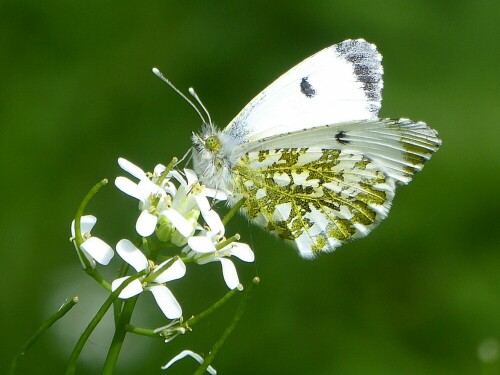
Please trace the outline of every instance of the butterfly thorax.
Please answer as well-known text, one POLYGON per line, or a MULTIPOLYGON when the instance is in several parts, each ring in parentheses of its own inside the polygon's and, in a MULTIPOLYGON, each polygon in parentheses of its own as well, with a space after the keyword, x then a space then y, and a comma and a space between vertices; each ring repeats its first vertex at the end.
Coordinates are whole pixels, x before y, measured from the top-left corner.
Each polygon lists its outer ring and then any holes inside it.
POLYGON ((234 165, 234 161, 232 157, 232 151, 237 145, 234 139, 224 133, 211 124, 203 124, 201 132, 192 135, 193 147, 193 166, 202 183, 208 187, 220 190, 231 196, 234 191, 233 183, 234 179, 232 168, 234 165))

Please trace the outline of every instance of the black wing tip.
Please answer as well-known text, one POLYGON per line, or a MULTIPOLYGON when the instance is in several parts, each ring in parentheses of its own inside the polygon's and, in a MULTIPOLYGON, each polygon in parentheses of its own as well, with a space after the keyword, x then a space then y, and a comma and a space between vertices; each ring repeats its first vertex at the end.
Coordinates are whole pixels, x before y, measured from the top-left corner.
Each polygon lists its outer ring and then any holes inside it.
POLYGON ((380 62, 382 61, 382 56, 379 52, 375 44, 366 41, 365 39, 360 38, 358 39, 348 39, 343 41, 339 43, 334 46, 337 51, 338 52, 343 55, 357 54, 361 54, 377 61, 380 62))
POLYGON ((381 94, 383 86, 383 68, 381 63, 382 57, 374 44, 368 42, 363 39, 349 39, 335 45, 335 50, 338 55, 352 65, 353 73, 357 81, 361 83, 365 94, 367 98, 371 103, 378 104, 368 110, 376 116, 380 108, 380 103, 382 99, 381 94))

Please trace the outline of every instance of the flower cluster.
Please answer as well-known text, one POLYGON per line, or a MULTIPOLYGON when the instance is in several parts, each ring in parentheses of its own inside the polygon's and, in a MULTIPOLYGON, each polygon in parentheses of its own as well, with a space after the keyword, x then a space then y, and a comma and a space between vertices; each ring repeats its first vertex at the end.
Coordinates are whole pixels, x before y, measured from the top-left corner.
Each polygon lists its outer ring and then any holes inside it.
MULTIPOLYGON (((114 292, 121 289, 117 297, 121 299, 128 299, 144 292, 151 292, 157 304, 165 316, 172 321, 166 326, 152 331, 164 338, 166 343, 179 335, 191 330, 188 324, 183 322, 181 306, 167 285, 171 282, 182 278, 186 275, 188 263, 202 265, 214 262, 220 263, 224 280, 228 288, 242 290, 234 262, 230 259, 235 257, 246 262, 254 262, 254 253, 248 245, 239 242, 239 234, 226 239, 224 223, 213 207, 216 202, 228 199, 224 193, 206 187, 200 184, 197 176, 191 169, 174 170, 169 166, 157 165, 152 173, 146 173, 139 167, 121 157, 118 162, 122 169, 129 173, 132 177, 116 177, 115 186, 127 195, 137 199, 140 212, 136 221, 135 230, 139 236, 137 240, 122 239, 115 245, 116 252, 124 263, 117 278, 109 284, 99 274, 96 264, 108 265, 115 253, 112 247, 98 237, 90 234, 98 219, 91 215, 77 216, 78 222, 73 221, 71 227, 71 237, 83 268, 104 286, 114 292), (131 267, 138 273, 133 276, 127 275, 127 270, 131 267)), ((201 364, 203 360, 201 356, 189 350, 184 350, 161 368, 166 369, 182 358, 191 357, 201 364)), ((90 191, 89 198, 108 180, 104 180, 90 191)), ((215 369, 207 364, 207 371, 212 374, 216 373, 215 369)), ((79 213, 83 211, 86 203, 82 203, 79 213)))
MULTIPOLYGON (((215 201, 223 201, 227 199, 224 193, 202 186, 193 170, 187 169, 182 171, 172 170, 162 165, 157 165, 152 173, 146 173, 139 167, 121 157, 118 161, 121 168, 130 174, 135 180, 125 177, 116 177, 115 186, 126 194, 138 200, 140 213, 135 226, 136 231, 142 239, 135 244, 127 239, 120 240, 116 246, 116 251, 122 260, 138 272, 143 271, 144 275, 129 283, 120 293, 118 298, 127 299, 146 291, 151 292, 161 310, 168 319, 176 319, 182 317, 182 308, 166 284, 186 276, 186 263, 195 263, 201 265, 213 262, 220 262, 224 280, 229 289, 241 288, 235 265, 230 258, 235 257, 246 262, 254 262, 254 254, 248 245, 238 242, 240 236, 225 238, 225 228, 217 212, 212 208, 215 201), (162 250, 167 250, 170 254, 162 254, 162 250), (172 253, 174 247, 181 251, 172 253), (147 241, 154 236, 156 241, 147 241), (155 251, 151 251, 151 246, 156 246, 155 251), (162 260, 157 264, 158 259, 162 260)), ((113 249, 98 237, 91 236, 90 232, 97 220, 94 216, 81 216, 80 225, 83 242, 78 246, 75 240, 75 222, 71 225, 72 237, 83 265, 88 262, 94 269, 97 263, 107 265, 114 255, 113 249)), ((111 291, 116 290, 129 276, 122 275, 111 283, 111 291)))

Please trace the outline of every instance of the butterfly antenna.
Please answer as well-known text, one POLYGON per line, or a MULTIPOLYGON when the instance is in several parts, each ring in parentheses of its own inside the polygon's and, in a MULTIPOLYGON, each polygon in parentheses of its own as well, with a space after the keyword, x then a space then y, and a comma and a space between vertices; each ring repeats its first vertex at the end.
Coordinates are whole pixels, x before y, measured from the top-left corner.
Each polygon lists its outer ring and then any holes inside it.
POLYGON ((195 91, 191 86, 188 90, 190 94, 196 101, 201 107, 204 111, 208 118, 209 122, 209 124, 213 124, 212 123, 211 117, 208 111, 198 96, 195 91))
POLYGON ((192 148, 189 148, 189 149, 184 155, 175 165, 176 166, 183 162, 187 157, 187 160, 185 164, 186 165, 188 164, 192 156, 191 154, 192 150, 192 148))
MULTIPOLYGON (((157 68, 153 68, 152 71, 155 75, 167 84, 179 95, 195 110, 201 119, 203 123, 207 123, 205 119, 200 111, 192 101, 183 94, 180 90, 175 87, 176 86, 166 78, 157 68)), ((206 110, 198 99, 197 98, 197 102, 201 104, 204 111, 206 112, 206 110)), ((208 116, 210 122, 210 116, 208 116)))

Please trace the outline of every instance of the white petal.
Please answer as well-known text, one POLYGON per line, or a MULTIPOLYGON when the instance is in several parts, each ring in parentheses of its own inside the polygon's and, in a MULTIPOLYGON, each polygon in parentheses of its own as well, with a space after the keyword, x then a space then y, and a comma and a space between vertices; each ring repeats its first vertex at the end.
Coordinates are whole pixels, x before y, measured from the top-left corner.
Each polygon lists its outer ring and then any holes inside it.
POLYGON ((215 234, 220 237, 224 235, 225 233, 225 228, 219 216, 215 210, 211 210, 207 212, 205 212, 201 211, 203 218, 207 224, 210 228, 211 232, 215 234))
POLYGON ((157 164, 154 169, 154 171, 153 169, 154 174, 159 176, 164 172, 166 168, 165 166, 161 164, 157 164))
POLYGON ((177 192, 177 189, 173 183, 169 181, 165 180, 162 185, 162 187, 165 192, 166 193, 172 196, 175 196, 177 192))
POLYGON ((139 167, 134 164, 123 158, 119 158, 118 160, 118 164, 119 164, 121 168, 140 180, 147 178, 145 172, 139 167))
POLYGON ((162 285, 148 287, 148 290, 152 292, 155 299, 158 305, 164 314, 167 318, 172 319, 180 318, 182 315, 182 311, 181 307, 173 295, 167 287, 162 285))
POLYGON ((205 221, 210 228, 213 233, 223 236, 225 232, 224 226, 219 216, 216 211, 212 209, 206 197, 198 195, 195 195, 195 199, 203 217, 205 221))
POLYGON ((137 233, 143 237, 147 237, 151 235, 154 231, 156 227, 157 221, 157 217, 146 210, 143 210, 140 215, 136 223, 136 229, 137 233))
POLYGON ((171 208, 167 208, 169 209, 163 210, 161 214, 167 217, 180 234, 186 237, 190 236, 194 231, 193 225, 183 216, 178 212, 171 208))
POLYGON ((188 244, 191 249, 199 253, 211 253, 216 251, 216 249, 214 245, 210 239, 205 236, 193 236, 188 239, 188 244))
POLYGON ((90 237, 81 244, 81 248, 86 252, 97 262, 103 265, 107 265, 114 256, 114 252, 112 248, 106 243, 98 237, 90 237))
POLYGON ((222 270, 224 279, 226 283, 226 284, 231 290, 236 288, 239 284, 239 279, 237 273, 236 268, 231 260, 223 258, 221 258, 217 260, 219 260, 222 266, 222 270))
POLYGON ((256 259, 255 258, 254 254, 249 245, 248 245, 244 243, 235 242, 230 245, 231 246, 230 250, 232 255, 233 255, 246 262, 252 262, 256 259))
MULTIPOLYGON (((122 299, 127 299, 139 294, 143 291, 142 284, 140 280, 136 279, 126 286, 120 293, 118 297, 122 299)), ((121 278, 120 278, 113 281, 111 285, 113 293, 126 279, 127 279, 131 276, 126 276, 121 278)))
POLYGON ((97 219, 95 216, 91 215, 85 215, 81 217, 81 219, 80 224, 82 233, 90 233, 97 221, 97 219))
POLYGON ((201 195, 195 195, 195 199, 198 206, 202 212, 205 211, 207 212, 212 210, 210 209, 212 209, 210 204, 208 200, 205 196, 201 195))
MULTIPOLYGON (((97 219, 95 216, 91 215, 83 215, 85 216, 81 216, 80 223, 81 234, 90 233, 90 232, 96 223, 97 219)), ((75 237, 75 220, 73 220, 71 226, 71 233, 72 237, 75 237)))
MULTIPOLYGON (((158 276, 154 280, 154 282, 159 283, 163 283, 174 280, 182 278, 186 273, 186 267, 184 263, 181 259, 178 259, 168 268, 158 276)), ((168 261, 163 262, 158 266, 159 268, 166 264, 170 260, 166 260, 168 261)))
POLYGON ((184 169, 184 171, 187 181, 188 186, 191 187, 198 181, 198 177, 194 171, 190 169, 184 169))
POLYGON ((151 194, 164 196, 166 194, 165 193, 162 188, 161 188, 150 180, 149 179, 145 179, 138 182, 138 189, 139 189, 142 196, 146 198, 148 198, 151 194))
POLYGON ((126 194, 135 198, 139 200, 144 201, 145 198, 143 192, 139 189, 138 185, 129 179, 125 177, 120 176, 115 179, 115 186, 120 190, 126 194))
MULTIPOLYGON (((200 364, 204 363, 203 362, 203 358, 198 354, 189 350, 184 350, 173 358, 165 365, 160 368, 164 370, 168 368, 174 363, 187 356, 191 356, 194 359, 200 364)), ((216 375, 217 373, 215 369, 211 366, 208 366, 207 371, 208 372, 212 375, 216 375)))
POLYGON ((116 244, 116 249, 121 258, 130 265, 138 272, 146 269, 148 265, 148 261, 144 254, 133 244, 127 239, 122 239, 116 244))
POLYGON ((175 170, 173 170, 168 173, 169 178, 170 177, 172 177, 176 179, 182 186, 186 187, 187 185, 187 183, 179 172, 175 170))
POLYGON ((204 196, 213 198, 218 201, 223 201, 227 200, 227 195, 223 192, 219 190, 209 188, 205 187, 202 192, 204 196))

